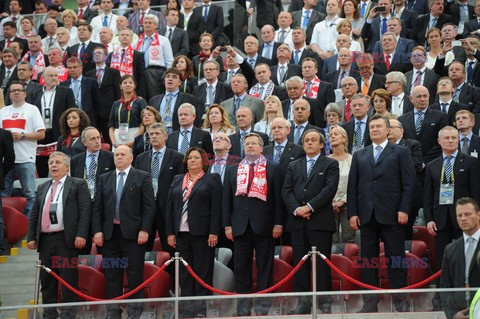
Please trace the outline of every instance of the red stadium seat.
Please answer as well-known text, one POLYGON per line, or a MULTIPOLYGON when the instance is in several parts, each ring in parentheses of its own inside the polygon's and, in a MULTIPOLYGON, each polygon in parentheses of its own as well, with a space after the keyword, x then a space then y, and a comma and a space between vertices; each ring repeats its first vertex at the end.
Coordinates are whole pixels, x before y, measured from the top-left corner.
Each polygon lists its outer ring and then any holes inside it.
MULTIPOLYGON (((410 241, 405 241, 405 251, 411 253, 416 256, 420 258, 424 257, 428 257, 427 254, 427 247, 426 243, 420 240, 414 240, 410 241)), ((384 253, 384 242, 380 242, 380 253, 384 253)))
POLYGON ((20 212, 23 213, 24 208, 26 205, 27 201, 25 197, 5 197, 3 198, 2 199, 2 206, 8 206, 14 208, 20 212))
MULTIPOLYGON (((404 254, 408 261, 407 276, 408 285, 412 285, 417 283, 429 277, 430 270, 427 262, 418 257, 411 253, 408 252, 404 254)), ((388 277, 386 268, 380 268, 379 274, 380 278, 380 286, 385 289, 389 289, 388 277)), ((380 254, 380 258, 385 258, 385 253, 380 254)), ((428 282, 427 284, 418 288, 423 288, 428 286, 428 282)))
MULTIPOLYGON (((105 299, 105 281, 104 274, 99 270, 86 265, 79 265, 78 270, 78 290, 90 296, 98 298, 105 299)), ((78 301, 84 300, 80 297, 78 301)))
MULTIPOLYGON (((331 254, 330 258, 333 264, 337 267, 344 273, 355 279, 361 281, 361 269, 358 267, 353 267, 353 261, 346 256, 342 256, 337 254, 331 254)), ((331 271, 332 279, 332 290, 336 291, 345 290, 356 290, 360 288, 346 279, 342 277, 336 272, 333 270, 331 271)), ((345 299, 348 299, 348 296, 345 296, 345 299)))
MULTIPOLYGON (((434 236, 430 235, 428 232, 427 228, 424 226, 413 226, 413 239, 415 240, 419 240, 425 242, 428 250, 428 255, 430 263, 431 270, 433 270, 437 269, 436 266, 436 257, 435 240, 434 236)), ((440 264, 439 267, 441 266, 440 264)))
POLYGON ((344 256, 352 260, 357 256, 359 255, 359 247, 357 244, 353 243, 346 243, 345 246, 344 252, 344 256))
POLYGON ((156 238, 153 245, 152 250, 153 251, 162 251, 162 247, 161 245, 160 238, 156 238))
POLYGON ((101 149, 106 151, 110 151, 111 149, 111 145, 107 143, 101 143, 101 149))
MULTIPOLYGON (((287 276, 293 269, 291 265, 282 260, 278 258, 274 258, 273 279, 273 285, 279 282, 287 276)), ((279 292, 277 293, 286 292, 290 292, 294 291, 294 277, 293 277, 283 285, 273 292, 279 292)), ((255 258, 254 257, 252 268, 252 291, 255 292, 257 291, 257 275, 258 271, 257 270, 255 258)))
POLYGON ((26 216, 22 213, 15 209, 9 206, 2 206, 3 215, 4 223, 5 227, 4 228, 5 236, 9 244, 12 245, 16 244, 22 238, 27 235, 28 231, 28 220, 26 216))
POLYGON ((157 251, 155 262, 155 265, 159 267, 160 267, 167 261, 171 258, 170 254, 168 252, 162 251, 157 251))
MULTIPOLYGON (((163 270, 151 283, 145 286, 144 291, 144 298, 158 298, 165 297, 169 296, 169 291, 172 285, 172 281, 169 274, 163 270)), ((149 263, 144 263, 144 282, 156 273, 160 267, 149 263)), ((127 279, 126 272, 124 272, 124 281, 123 279, 124 293, 129 291, 128 287, 128 283, 127 279)))
POLYGON ((276 246, 275 249, 275 253, 276 257, 278 254, 278 258, 286 262, 286 263, 291 265, 293 260, 293 248, 290 246, 276 246))

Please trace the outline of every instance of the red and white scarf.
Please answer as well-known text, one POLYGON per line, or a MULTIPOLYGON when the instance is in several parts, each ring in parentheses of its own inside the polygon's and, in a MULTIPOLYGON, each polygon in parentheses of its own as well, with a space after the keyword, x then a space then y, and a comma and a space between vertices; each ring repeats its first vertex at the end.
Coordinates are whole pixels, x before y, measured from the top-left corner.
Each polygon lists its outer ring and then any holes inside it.
POLYGON ((149 59, 149 64, 152 65, 158 66, 162 66, 163 56, 163 52, 162 48, 160 44, 160 37, 159 35, 156 31, 152 36, 152 40, 149 46, 150 47, 144 48, 143 46, 145 38, 145 33, 144 33, 140 36, 136 46, 136 50, 144 52, 145 52, 146 55, 148 49, 149 59))
POLYGON ((249 197, 254 197, 259 199, 265 202, 267 201, 267 193, 268 189, 266 173, 266 165, 267 161, 265 156, 261 155, 256 161, 255 170, 253 180, 249 190, 248 191, 249 171, 249 166, 250 162, 246 159, 243 159, 238 166, 237 175, 237 188, 235 196, 241 196, 246 195, 249 197))
MULTIPOLYGON (((38 78, 39 73, 43 72, 45 68, 45 62, 44 55, 42 50, 40 50, 37 55, 36 60, 35 58, 35 63, 32 70, 32 75, 31 79, 36 81, 38 78)), ((30 51, 26 53, 22 59, 24 61, 30 62, 30 55, 31 55, 30 51)))
POLYGON ((270 80, 267 84, 263 85, 259 83, 256 84, 250 89, 249 94, 251 96, 264 100, 268 97, 271 96, 275 87, 275 84, 270 80), (260 89, 262 85, 264 87, 263 98, 260 95, 260 89))
MULTIPOLYGON (((63 64, 59 64, 56 68, 58 76, 59 83, 67 80, 68 78, 68 70, 63 64)), ((45 85, 44 79, 42 74, 38 80, 39 83, 43 85, 45 85)))
POLYGON ((199 179, 204 176, 204 171, 202 170, 193 180, 190 184, 190 174, 187 172, 184 176, 182 184, 182 194, 185 190, 186 189, 187 190, 186 194, 183 197, 183 202, 186 202, 188 199, 194 186, 199 179))
POLYGON ((133 54, 134 56, 133 48, 130 44, 125 50, 125 53, 122 59, 122 47, 117 48, 112 54, 112 57, 110 67, 119 70, 121 76, 126 75, 124 74, 133 75, 133 54))
POLYGON ((320 80, 317 75, 311 82, 312 82, 308 96, 307 95, 307 81, 304 81, 304 87, 302 95, 307 97, 308 98, 317 98, 318 94, 319 87, 321 80, 320 80))

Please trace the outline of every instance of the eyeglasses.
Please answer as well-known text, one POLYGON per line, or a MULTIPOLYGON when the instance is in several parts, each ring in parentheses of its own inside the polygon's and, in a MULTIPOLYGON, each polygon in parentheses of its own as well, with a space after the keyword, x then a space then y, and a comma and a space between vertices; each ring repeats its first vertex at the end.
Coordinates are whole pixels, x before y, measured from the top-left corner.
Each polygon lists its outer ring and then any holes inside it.
POLYGON ((401 82, 397 81, 388 81, 390 82, 385 82, 385 85, 390 85, 394 83, 400 84, 399 83, 401 82))

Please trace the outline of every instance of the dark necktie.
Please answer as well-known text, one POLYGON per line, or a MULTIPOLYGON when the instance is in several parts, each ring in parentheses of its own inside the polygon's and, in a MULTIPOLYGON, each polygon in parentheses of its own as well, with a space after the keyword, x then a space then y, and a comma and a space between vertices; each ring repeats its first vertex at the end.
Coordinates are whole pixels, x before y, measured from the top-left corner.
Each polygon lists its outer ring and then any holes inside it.
POLYGON ((116 220, 120 220, 120 212, 119 210, 121 198, 123 192, 124 184, 125 181, 124 180, 125 172, 120 172, 119 175, 117 188, 116 193, 116 197, 115 214, 115 218, 116 220))

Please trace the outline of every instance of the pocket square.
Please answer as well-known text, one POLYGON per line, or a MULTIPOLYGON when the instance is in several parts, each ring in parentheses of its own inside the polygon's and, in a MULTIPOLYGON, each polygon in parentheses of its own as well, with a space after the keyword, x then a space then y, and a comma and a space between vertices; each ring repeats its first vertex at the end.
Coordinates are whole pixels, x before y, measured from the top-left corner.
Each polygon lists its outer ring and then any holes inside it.
POLYGON ((321 172, 320 171, 319 176, 324 175, 324 174, 325 173, 321 172))
POLYGON ((464 172, 464 169, 460 169, 459 172, 464 172))
POLYGON ((103 169, 106 171, 110 170, 109 169, 108 167, 103 169))
POLYGON ((169 170, 172 170, 173 168, 174 167, 169 167, 169 170))
POLYGON ((435 126, 435 123, 432 123, 429 125, 434 126, 435 126))

